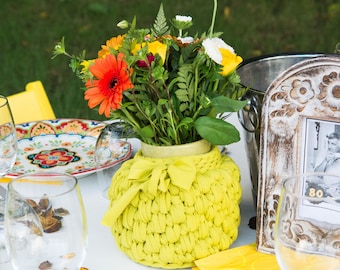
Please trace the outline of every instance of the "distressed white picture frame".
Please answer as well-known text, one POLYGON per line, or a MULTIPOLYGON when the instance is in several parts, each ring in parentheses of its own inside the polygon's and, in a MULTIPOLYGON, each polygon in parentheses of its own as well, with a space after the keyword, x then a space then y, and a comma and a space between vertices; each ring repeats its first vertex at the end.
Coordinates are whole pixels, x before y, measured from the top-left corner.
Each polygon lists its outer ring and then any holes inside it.
POLYGON ((312 123, 321 122, 324 126, 337 127, 340 123, 340 54, 313 58, 299 63, 286 70, 270 85, 265 94, 262 112, 260 147, 259 174, 257 212, 257 225, 256 234, 257 250, 266 253, 274 253, 274 232, 276 213, 281 190, 282 181, 284 177, 312 171, 312 166, 308 163, 315 162, 308 149, 318 144, 320 154, 325 146, 321 144, 321 138, 317 141, 311 127, 312 123))

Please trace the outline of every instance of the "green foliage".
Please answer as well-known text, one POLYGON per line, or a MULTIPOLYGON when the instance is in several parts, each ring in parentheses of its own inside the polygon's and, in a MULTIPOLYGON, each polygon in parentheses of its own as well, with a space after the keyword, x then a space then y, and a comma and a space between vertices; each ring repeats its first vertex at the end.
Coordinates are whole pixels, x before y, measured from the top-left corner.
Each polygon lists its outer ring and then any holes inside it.
POLYGON ((217 97, 212 99, 211 102, 212 107, 213 107, 218 115, 218 113, 231 112, 236 112, 243 108, 248 102, 249 101, 245 100, 241 101, 229 98, 225 96, 219 96, 217 97))
POLYGON ((224 120, 211 117, 207 116, 203 116, 195 121, 195 126, 199 134, 205 139, 216 145, 227 145, 236 142, 240 140, 239 132, 234 126, 224 120))
MULTIPOLYGON (((111 117, 123 120, 131 127, 137 137, 146 143, 160 145, 174 145, 192 142, 203 138, 214 144, 223 144, 238 141, 239 137, 237 130, 230 125, 222 124, 226 121, 216 118, 224 112, 234 112, 244 107, 245 103, 237 100, 245 93, 234 89, 241 89, 240 81, 235 70, 241 60, 227 44, 213 33, 209 37, 204 33, 194 38, 187 34, 183 35, 182 30, 192 26, 192 18, 188 16, 177 16, 172 20, 172 24, 179 32, 180 36, 176 37, 176 33, 169 31, 164 11, 161 4, 152 29, 136 28, 136 16, 131 23, 122 20, 118 26, 124 28, 129 24, 129 28, 123 37, 115 37, 108 42, 98 55, 98 60, 86 60, 84 53, 79 56, 67 53, 63 39, 56 45, 53 58, 59 55, 65 55, 71 58, 70 67, 87 86, 95 81, 101 96, 93 99, 100 100, 105 95, 106 104, 118 98, 113 96, 118 89, 113 88, 110 83, 105 87, 102 83, 121 80, 119 78, 103 79, 107 76, 118 76, 106 70, 106 66, 114 66, 113 62, 109 65, 99 64, 96 69, 101 69, 100 73, 94 74, 89 67, 104 59, 102 55, 113 54, 116 58, 123 53, 123 60, 131 70, 129 74, 133 89, 122 89, 121 108, 112 109, 111 117), (216 60, 216 55, 223 59, 220 48, 231 51, 229 58, 223 60, 216 60), (232 71, 225 74, 224 69, 225 65, 232 71)), ((119 74, 127 72, 123 69, 119 74)), ((213 14, 213 23, 216 14, 213 14)))
POLYGON ((164 12, 163 5, 164 4, 161 4, 157 15, 155 21, 153 25, 152 33, 156 36, 162 36, 170 34, 168 25, 167 24, 167 20, 164 12))
MULTIPOLYGON (((57 117, 79 118, 105 120, 105 116, 100 116, 96 110, 89 110, 83 96, 83 83, 71 71, 64 58, 57 58, 51 61, 51 52, 62 35, 66 38, 68 51, 79 52, 85 47, 88 59, 95 58, 100 47, 108 37, 120 34, 122 30, 115 27, 115 24, 124 19, 131 21, 134 15, 138 16, 138 25, 144 27, 152 26, 160 2, 152 0, 109 1, 105 0, 95 0, 97 7, 93 5, 94 1, 90 0, 75 1, 67 0, 52 1, 48 0, 35 1, 33 6, 31 0, 22 0, 18 9, 18 2, 10 0, 2 0, 0 12, 0 30, 1 48, 0 60, 3 66, 0 77, 0 88, 2 94, 9 95, 23 90, 26 83, 35 80, 42 80, 57 117)), ((274 1, 270 0, 248 1, 231 0, 229 1, 219 1, 215 29, 224 32, 221 36, 226 42, 233 46, 244 59, 259 55, 287 52, 316 52, 333 53, 336 44, 340 42, 339 27, 339 1, 335 0, 313 1, 309 0, 289 1, 274 1)), ((171 18, 180 12, 184 15, 191 14, 194 24, 189 30, 194 36, 203 29, 208 29, 210 22, 211 2, 204 0, 186 1, 180 0, 162 1, 167 16, 171 18)))

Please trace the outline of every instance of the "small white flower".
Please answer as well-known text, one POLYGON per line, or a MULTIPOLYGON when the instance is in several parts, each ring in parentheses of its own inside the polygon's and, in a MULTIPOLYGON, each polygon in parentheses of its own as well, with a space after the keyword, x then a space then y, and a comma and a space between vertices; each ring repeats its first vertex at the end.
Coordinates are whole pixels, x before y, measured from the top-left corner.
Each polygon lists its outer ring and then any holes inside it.
POLYGON ((226 49, 232 52, 233 53, 235 53, 233 48, 227 44, 221 39, 216 37, 212 38, 208 38, 203 41, 202 44, 206 52, 210 58, 218 64, 221 64, 222 62, 222 55, 220 51, 220 48, 226 49))
POLYGON ((190 16, 188 16, 176 15, 175 19, 176 21, 185 22, 190 22, 192 21, 192 17, 190 16))
POLYGON ((189 44, 193 42, 194 40, 194 38, 189 36, 190 37, 178 37, 176 38, 182 42, 182 44, 189 44))
POLYGON ((179 34, 180 38, 182 36, 182 32, 183 30, 188 28, 192 26, 193 25, 192 18, 191 16, 186 16, 176 15, 171 21, 175 28, 179 30, 179 34))

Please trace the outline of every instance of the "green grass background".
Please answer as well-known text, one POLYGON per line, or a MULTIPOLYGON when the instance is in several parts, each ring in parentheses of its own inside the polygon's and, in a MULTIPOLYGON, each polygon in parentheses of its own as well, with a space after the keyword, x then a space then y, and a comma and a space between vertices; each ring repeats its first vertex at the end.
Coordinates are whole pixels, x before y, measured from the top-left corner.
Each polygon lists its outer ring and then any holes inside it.
MULTIPOLYGON (((165 0, 161 1, 151 0, 24 0, 17 1, 9 0, 1 0, 0 11, 0 94, 9 95, 23 90, 28 81, 42 80, 57 117, 75 117, 87 119, 104 119, 95 112, 90 110, 83 99, 82 84, 68 66, 68 59, 62 56, 51 61, 52 51, 56 43, 64 36, 68 52, 79 54, 85 48, 89 58, 95 57, 97 52, 107 39, 121 33, 115 25, 122 19, 131 20, 136 14, 138 27, 150 27, 162 1, 168 19, 176 15, 192 15, 195 26, 189 29, 191 34, 209 30, 213 1, 205 0, 165 0)), ((336 43, 340 41, 340 0, 219 0, 218 14, 214 31, 223 31, 223 39, 229 44, 245 59, 258 55, 288 52, 316 52, 333 53, 336 43)))

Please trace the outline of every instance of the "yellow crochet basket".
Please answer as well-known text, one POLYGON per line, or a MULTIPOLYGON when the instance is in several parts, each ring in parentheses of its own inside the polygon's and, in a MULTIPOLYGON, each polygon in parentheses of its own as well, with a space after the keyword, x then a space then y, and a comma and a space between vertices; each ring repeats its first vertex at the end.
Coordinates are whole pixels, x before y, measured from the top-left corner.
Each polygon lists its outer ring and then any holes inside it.
POLYGON ((119 248, 133 260, 144 265, 156 267, 172 269, 192 267, 195 260, 206 257, 217 252, 228 249, 237 237, 240 220, 239 204, 241 199, 240 170, 231 158, 220 153, 218 147, 213 147, 210 151, 204 154, 165 158, 152 158, 143 156, 141 151, 137 152, 134 158, 125 162, 114 176, 109 190, 110 206, 103 219, 103 224, 111 227, 112 233, 119 248))

